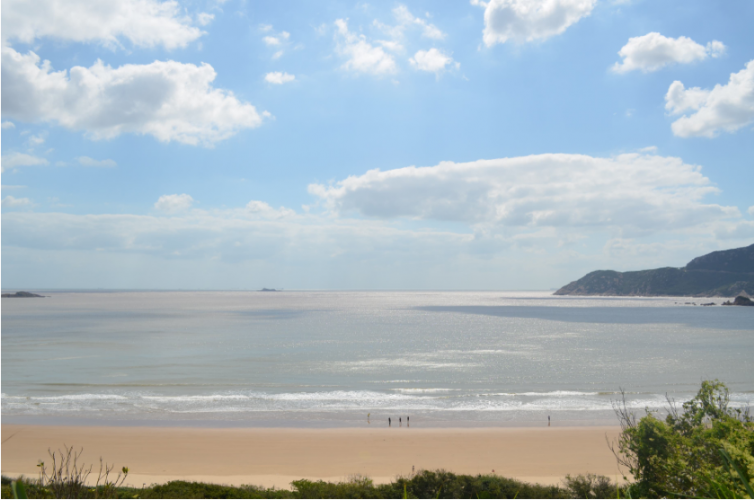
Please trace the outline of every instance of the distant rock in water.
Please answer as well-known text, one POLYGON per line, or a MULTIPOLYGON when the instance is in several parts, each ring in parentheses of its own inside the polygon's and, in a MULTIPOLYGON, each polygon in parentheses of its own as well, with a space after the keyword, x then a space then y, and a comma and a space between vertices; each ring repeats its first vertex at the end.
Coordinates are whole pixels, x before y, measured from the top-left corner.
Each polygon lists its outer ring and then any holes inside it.
POLYGON ((45 296, 24 291, 20 291, 13 294, 9 293, 3 294, 0 296, 3 298, 42 298, 45 296))
POLYGON ((754 306, 754 301, 744 295, 740 295, 735 298, 733 302, 727 301, 722 304, 722 305, 745 306, 754 306))
POLYGON ((266 292, 278 292, 279 290, 273 288, 273 289, 264 288, 259 291, 266 292))
POLYGON ((651 270, 627 272, 605 271, 594 271, 556 291, 554 295, 611 296, 688 296, 711 297, 734 297, 742 291, 746 294, 754 295, 754 244, 747 247, 723 251, 716 251, 694 259, 682 268, 669 267, 651 270))

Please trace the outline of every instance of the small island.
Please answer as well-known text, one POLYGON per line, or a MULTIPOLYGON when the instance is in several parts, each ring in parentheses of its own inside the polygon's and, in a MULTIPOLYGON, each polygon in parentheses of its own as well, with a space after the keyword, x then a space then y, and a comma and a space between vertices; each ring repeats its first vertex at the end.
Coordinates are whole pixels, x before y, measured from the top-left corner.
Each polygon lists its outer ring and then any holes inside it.
POLYGON ((273 288, 271 289, 268 288, 264 288, 259 291, 264 292, 276 292, 281 291, 273 288))
POLYGON ((754 295, 754 244, 747 247, 713 252, 693 259, 683 268, 668 267, 650 270, 623 272, 608 270, 594 271, 556 291, 554 295, 605 296, 682 296, 705 297, 734 297, 743 294, 754 295))
POLYGON ((13 294, 11 293, 5 293, 0 296, 3 298, 44 298, 45 296, 32 293, 24 291, 20 291, 13 294))

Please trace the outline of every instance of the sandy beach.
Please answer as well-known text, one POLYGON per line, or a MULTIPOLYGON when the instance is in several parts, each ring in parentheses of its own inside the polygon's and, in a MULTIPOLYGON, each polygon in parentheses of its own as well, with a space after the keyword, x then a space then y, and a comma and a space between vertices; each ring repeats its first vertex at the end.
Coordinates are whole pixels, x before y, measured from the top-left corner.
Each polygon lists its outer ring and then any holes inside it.
POLYGON ((556 484, 567 474, 594 473, 620 478, 615 458, 605 442, 618 437, 619 427, 430 429, 412 428, 370 429, 166 428, 2 425, 2 474, 9 476, 38 474, 37 464, 39 460, 49 461, 48 448, 56 449, 65 445, 83 447, 83 462, 97 464, 100 456, 117 467, 128 466, 130 470, 128 484, 137 486, 180 479, 238 485, 253 484, 269 487, 288 488, 290 481, 303 478, 341 481, 354 474, 367 475, 377 483, 388 482, 400 475, 409 475, 413 471, 442 469, 465 474, 494 473, 531 482, 556 484))

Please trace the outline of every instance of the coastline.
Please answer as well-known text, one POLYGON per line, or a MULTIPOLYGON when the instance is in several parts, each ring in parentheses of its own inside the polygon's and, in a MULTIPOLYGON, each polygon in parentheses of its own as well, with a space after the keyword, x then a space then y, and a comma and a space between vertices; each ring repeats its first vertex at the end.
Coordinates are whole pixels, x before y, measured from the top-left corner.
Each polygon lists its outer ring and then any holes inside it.
POLYGON ((235 485, 252 484, 268 487, 288 488, 291 481, 301 478, 337 482, 356 474, 369 476, 376 483, 391 482, 397 475, 409 476, 412 471, 444 469, 459 474, 495 474, 534 483, 558 484, 566 474, 596 473, 620 480, 622 476, 606 441, 616 439, 620 433, 619 426, 579 427, 422 428, 416 427, 315 429, 307 428, 228 428, 49 426, 2 424, 2 474, 13 477, 22 474, 32 477, 38 476, 37 462, 41 460, 49 461, 48 448, 55 450, 65 445, 84 449, 81 461, 97 466, 100 456, 119 471, 122 466, 128 466, 130 471, 126 484, 138 487, 177 479, 235 485))

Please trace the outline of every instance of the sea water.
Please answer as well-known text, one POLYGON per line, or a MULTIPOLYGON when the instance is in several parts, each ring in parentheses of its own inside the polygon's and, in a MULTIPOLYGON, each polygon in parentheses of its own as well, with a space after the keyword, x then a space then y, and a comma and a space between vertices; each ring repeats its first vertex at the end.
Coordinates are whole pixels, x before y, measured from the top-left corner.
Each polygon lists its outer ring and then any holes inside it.
POLYGON ((2 422, 242 426, 385 426, 388 417, 410 416, 412 426, 449 426, 544 425, 550 415, 553 425, 618 424, 612 407, 622 401, 637 414, 664 408, 668 398, 683 401, 693 396, 704 379, 721 379, 731 390, 731 405, 747 406, 754 398, 754 308, 719 306, 723 299, 560 297, 544 292, 344 292, 318 291, 232 292, 43 292, 47 298, 2 299, 2 422))

